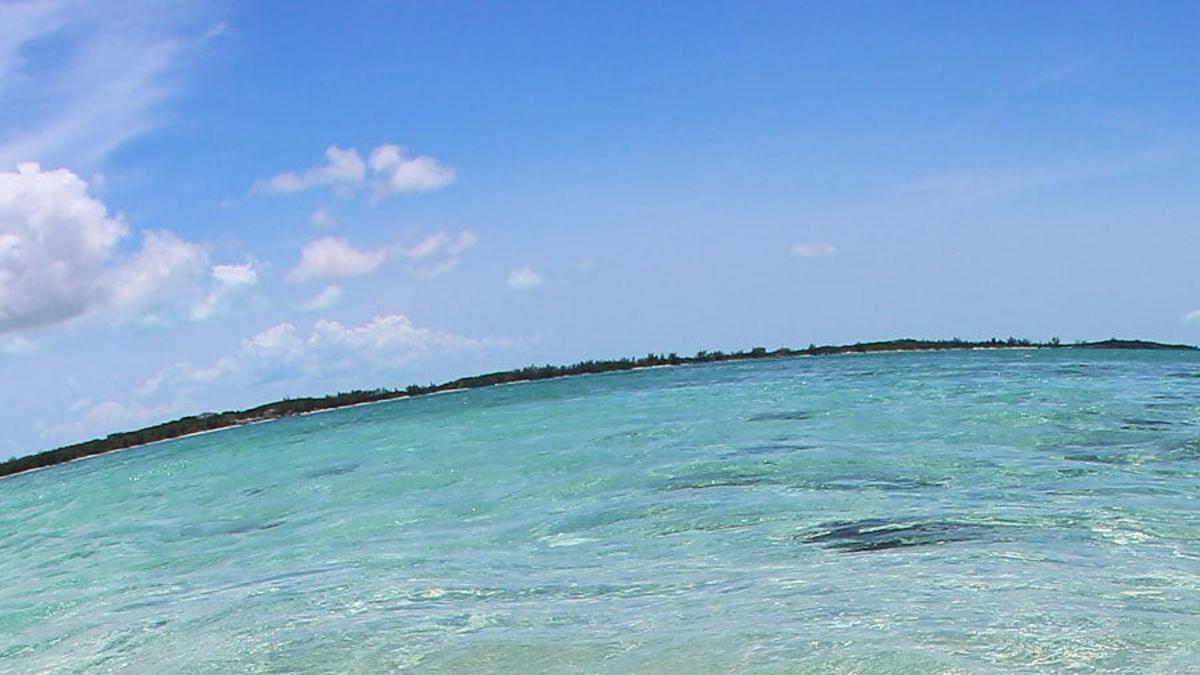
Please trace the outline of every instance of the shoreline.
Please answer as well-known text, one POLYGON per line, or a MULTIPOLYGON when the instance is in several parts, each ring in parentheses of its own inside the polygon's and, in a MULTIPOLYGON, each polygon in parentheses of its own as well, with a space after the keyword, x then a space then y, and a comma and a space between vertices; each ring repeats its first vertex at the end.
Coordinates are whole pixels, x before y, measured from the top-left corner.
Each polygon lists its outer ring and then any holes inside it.
POLYGON ((328 396, 280 400, 243 410, 194 415, 129 432, 111 434, 103 439, 95 439, 10 459, 0 463, 0 479, 112 453, 292 417, 305 416, 362 406, 491 387, 618 372, 768 359, 957 351, 1084 349, 1200 351, 1196 346, 1113 339, 1099 342, 1064 344, 1055 341, 1040 343, 1010 338, 1006 341, 969 342, 955 339, 937 341, 908 339, 843 345, 811 346, 800 350, 782 348, 772 351, 761 348, 731 353, 702 351, 693 356, 651 354, 644 358, 580 362, 569 366, 535 366, 466 377, 427 386, 410 385, 407 389, 356 391, 328 396), (213 427, 187 430, 189 426, 209 424, 212 419, 213 427), (161 437, 139 440, 143 435, 157 435, 161 437), (228 424, 216 420, 228 416, 228 424), (172 432, 175 427, 181 427, 181 433, 172 432))
MULTIPOLYGON (((0 480, 69 464, 112 455, 129 450, 133 450, 184 439, 296 417, 303 417, 367 406, 393 402, 406 399, 415 399, 470 390, 466 388, 459 388, 428 393, 415 396, 405 396, 353 403, 290 415, 250 420, 175 436, 122 447, 99 453, 73 458, 57 463, 34 467, 7 474, 0 474, 0 480)), ((521 384, 525 382, 512 382, 504 384, 521 384)), ((561 377, 576 377, 570 375, 561 377)))
POLYGON ((273 421, 273 419, 260 419, 231 425, 207 429, 169 438, 165 438, 134 445, 126 446, 103 452, 74 458, 57 463, 34 467, 11 473, 0 475, 0 480, 44 470, 101 457, 114 455, 121 452, 142 448, 172 441, 180 440, 273 421))

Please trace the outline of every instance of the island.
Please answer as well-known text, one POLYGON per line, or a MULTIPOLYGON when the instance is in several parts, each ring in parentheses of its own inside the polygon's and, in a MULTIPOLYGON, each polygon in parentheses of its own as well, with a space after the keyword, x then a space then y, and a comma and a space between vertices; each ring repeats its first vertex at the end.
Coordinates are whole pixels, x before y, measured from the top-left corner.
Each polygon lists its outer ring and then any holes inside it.
POLYGON ((1003 340, 994 338, 986 341, 901 339, 840 345, 811 345, 802 349, 781 348, 772 350, 762 347, 737 352, 701 351, 691 356, 652 353, 643 357, 584 361, 565 366, 532 366, 460 378, 439 384, 410 385, 403 389, 354 390, 321 397, 288 398, 241 410, 193 415, 131 431, 115 433, 104 437, 15 458, 0 463, 0 477, 19 473, 132 447, 235 426, 380 401, 421 396, 443 392, 570 376, 632 370, 646 368, 720 362, 889 352, 1006 349, 1098 349, 1199 351, 1197 346, 1112 338, 1104 341, 1065 343, 1056 338, 1044 343, 1009 337, 1003 340))

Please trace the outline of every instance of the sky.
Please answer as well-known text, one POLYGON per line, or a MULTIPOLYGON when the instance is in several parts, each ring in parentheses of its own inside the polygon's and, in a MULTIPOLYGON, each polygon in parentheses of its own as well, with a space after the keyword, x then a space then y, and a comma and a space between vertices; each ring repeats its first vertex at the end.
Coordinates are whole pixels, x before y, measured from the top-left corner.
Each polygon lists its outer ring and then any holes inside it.
POLYGON ((400 2, 0 1, 0 459, 201 412, 357 388, 400 387, 522 365, 667 352, 788 346, 895 338, 1138 338, 1200 344, 1200 5, 1193 3, 400 2))

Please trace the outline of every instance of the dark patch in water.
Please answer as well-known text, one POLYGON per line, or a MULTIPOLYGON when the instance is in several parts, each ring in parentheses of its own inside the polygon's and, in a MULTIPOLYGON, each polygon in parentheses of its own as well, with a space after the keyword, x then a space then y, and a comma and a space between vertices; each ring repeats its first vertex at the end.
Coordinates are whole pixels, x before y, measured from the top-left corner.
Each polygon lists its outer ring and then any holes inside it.
POLYGON ((252 488, 248 488, 242 491, 242 494, 246 496, 254 496, 263 493, 268 488, 262 487, 254 487, 252 488))
POLYGON ((1069 461, 1113 465, 1126 465, 1200 461, 1200 439, 1192 439, 1166 447, 1125 447, 1124 451, 1100 452, 1078 452, 1064 455, 1062 459, 1069 461))
POLYGON ((787 412, 764 413, 753 415, 747 420, 753 422, 766 421, 804 421, 812 418, 814 414, 804 411, 789 411, 787 412))
POLYGON ((870 552, 978 540, 984 537, 990 528, 974 524, 952 521, 925 521, 907 520, 865 519, 856 521, 839 521, 826 524, 819 529, 799 538, 804 543, 820 544, 828 548, 846 552, 870 552))
POLYGON ((845 377, 868 378, 877 376, 882 371, 874 370, 853 370, 845 373, 845 377))
POLYGON ((1103 454, 1093 453, 1077 453, 1075 454, 1066 455, 1062 458, 1067 461, 1105 464, 1114 465, 1122 465, 1140 463, 1138 456, 1120 453, 1103 454))
POLYGON ((819 446, 803 444, 780 443, 778 444, 752 446, 739 449, 731 454, 740 455, 758 455, 785 454, 797 451, 816 449, 819 446))
POLYGON ((608 526, 625 521, 638 519, 644 517, 649 513, 645 510, 631 509, 615 509, 606 511, 569 517, 550 530, 555 534, 585 531, 608 526))
POLYGON ((778 478, 769 474, 732 471, 728 472, 714 471, 674 477, 666 481, 665 487, 669 490, 696 489, 703 489, 725 487, 748 487, 760 485, 776 485, 780 483, 778 478))
POLYGON ((298 570, 263 576, 233 583, 218 590, 230 590, 268 584, 316 575, 347 569, 346 565, 330 565, 328 566, 298 570))
POLYGON ((344 464, 334 466, 304 474, 305 478, 316 478, 343 475, 348 474, 354 471, 358 468, 358 464, 344 464))
POLYGON ((196 538, 221 535, 236 535, 272 529, 282 526, 285 522, 284 520, 262 522, 261 521, 222 523, 206 526, 193 526, 184 528, 180 534, 186 538, 196 538))
POLYGON ((1185 460, 1200 459, 1200 439, 1192 439, 1181 444, 1171 450, 1171 456, 1175 459, 1185 460))
POLYGON ((1168 402, 1154 402, 1143 404, 1147 410, 1154 411, 1160 410, 1167 411, 1189 411, 1196 407, 1196 404, 1185 401, 1172 401, 1168 402))
POLYGON ((1200 372, 1173 372, 1168 374, 1168 377, 1187 379, 1200 378, 1200 372))
POLYGON ((284 521, 272 521, 264 523, 247 523, 229 528, 219 533, 230 534, 242 534, 259 531, 263 531, 276 528, 284 524, 284 521))
POLYGON ((1167 427, 1173 424, 1171 421, 1166 420, 1142 418, 1126 418, 1122 420, 1122 429, 1155 429, 1167 427))
POLYGON ((1095 475, 1098 470, 1086 468, 1063 468, 1057 470, 1059 475, 1069 477, 1079 477, 1095 475))
POLYGON ((949 486, 948 482, 929 481, 918 479, 899 478, 889 479, 865 478, 849 478, 832 480, 818 483, 807 487, 829 490, 853 490, 874 489, 886 491, 902 491, 929 488, 939 488, 949 486))

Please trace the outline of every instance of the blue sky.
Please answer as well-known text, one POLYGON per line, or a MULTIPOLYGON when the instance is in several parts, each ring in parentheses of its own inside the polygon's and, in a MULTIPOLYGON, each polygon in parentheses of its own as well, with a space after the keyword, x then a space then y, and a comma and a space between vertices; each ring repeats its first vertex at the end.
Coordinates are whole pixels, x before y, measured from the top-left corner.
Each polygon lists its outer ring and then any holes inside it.
POLYGON ((285 396, 433 381, 491 369, 619 355, 914 337, 1141 338, 1200 343, 1200 167, 1199 8, 1193 3, 450 3, 253 3, 0 1, 0 376, 0 458, 202 411, 241 407, 285 396))

